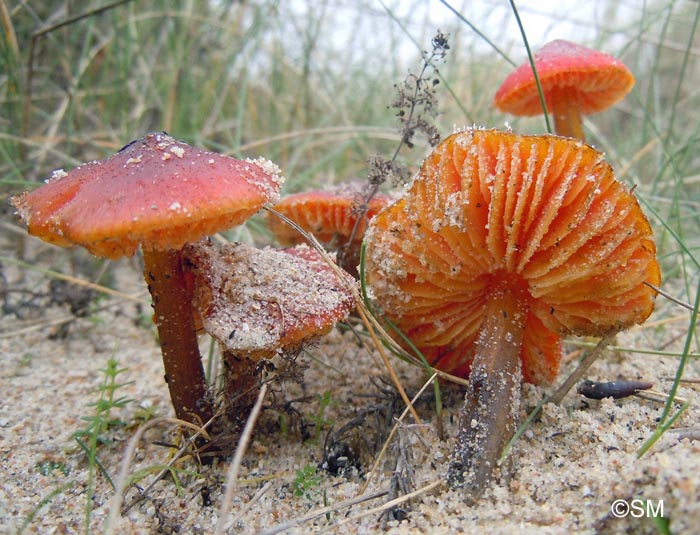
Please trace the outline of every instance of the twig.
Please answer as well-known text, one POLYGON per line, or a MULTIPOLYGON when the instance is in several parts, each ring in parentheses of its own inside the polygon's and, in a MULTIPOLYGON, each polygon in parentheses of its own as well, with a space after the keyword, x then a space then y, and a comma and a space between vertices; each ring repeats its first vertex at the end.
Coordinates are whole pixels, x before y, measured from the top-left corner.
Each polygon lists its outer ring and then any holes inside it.
MULTIPOLYGON (((645 390, 634 393, 633 395, 639 398, 644 399, 649 401, 653 401, 661 403, 665 403, 669 400, 669 395, 659 391, 655 390, 645 390)), ((673 402, 679 405, 685 404, 688 400, 684 398, 679 396, 674 396, 673 402)))
POLYGON ((26 334, 35 331, 44 330, 48 327, 66 324, 76 319, 76 317, 72 315, 66 316, 47 320, 43 319, 38 321, 36 320, 32 320, 32 324, 30 325, 5 332, 0 332, 0 339, 9 338, 26 334))
POLYGON ((258 490, 250 501, 246 503, 244 507, 238 512, 237 516, 230 520, 226 527, 225 531, 228 531, 229 528, 239 522, 242 517, 269 491, 273 484, 272 480, 268 481, 258 490))
MULTIPOLYGON (((411 445, 406 443, 404 433, 399 432, 398 435, 398 449, 395 466, 390 482, 389 499, 392 500, 400 496, 408 494, 415 488, 414 481, 415 472, 411 445)), ((398 519, 397 514, 399 510, 392 508, 385 511, 382 515, 382 520, 381 525, 383 530, 387 528, 387 522, 392 519, 398 519)))
POLYGON ((10 257, 0 256, 0 261, 13 264, 24 269, 29 269, 41 272, 55 279, 62 280, 97 291, 103 294, 129 301, 142 301, 139 296, 144 295, 144 292, 139 292, 138 294, 132 295, 117 291, 105 286, 94 283, 75 277, 27 263, 10 257))
MULTIPOLYGON (((48 327, 65 324, 75 320, 79 317, 73 314, 68 316, 63 316, 51 319, 42 318, 23 320, 14 322, 6 321, 0 329, 0 339, 9 338, 25 334, 39 330, 44 330, 48 327)), ((108 303, 103 306, 90 310, 91 315, 123 304, 124 300, 118 299, 108 303)), ((140 293, 133 296, 133 300, 138 300, 140 293)))
POLYGON ((170 472, 170 468, 181 458, 184 453, 192 448, 196 439, 200 434, 209 440, 205 430, 222 414, 218 411, 210 420, 203 425, 200 433, 200 428, 194 427, 198 432, 187 440, 172 457, 162 470, 160 471, 144 489, 140 490, 139 494, 127 505, 123 507, 123 514, 129 510, 142 500, 155 485, 159 481, 170 472))

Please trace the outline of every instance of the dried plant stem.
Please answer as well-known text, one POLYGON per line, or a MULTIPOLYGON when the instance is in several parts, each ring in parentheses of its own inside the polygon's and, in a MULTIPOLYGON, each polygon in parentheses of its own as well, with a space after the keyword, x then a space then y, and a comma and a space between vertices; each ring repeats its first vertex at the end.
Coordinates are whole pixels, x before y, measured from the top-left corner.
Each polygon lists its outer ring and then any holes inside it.
POLYGON ((344 525, 361 519, 367 516, 374 515, 390 509, 396 506, 411 500, 414 498, 445 485, 444 481, 440 479, 424 486, 412 492, 385 503, 380 506, 365 510, 359 514, 346 518, 341 521, 336 523, 321 531, 320 533, 337 530, 337 528, 344 525))
POLYGON ((123 458, 120 470, 115 486, 115 492, 110 502, 109 513, 104 526, 103 535, 111 535, 114 533, 116 521, 121 509, 130 467, 138 444, 145 432, 151 428, 164 423, 170 423, 189 427, 195 431, 195 437, 201 435, 209 439, 204 429, 184 420, 167 417, 160 417, 149 421, 140 427, 129 442, 123 458))
POLYGON ((125 300, 139 302, 144 300, 140 297, 144 294, 141 292, 133 295, 120 292, 111 288, 52 270, 47 269, 13 258, 4 256, 0 256, 0 262, 13 264, 23 269, 27 269, 41 272, 54 279, 61 280, 77 285, 94 290, 103 294, 125 300))
POLYGON ((255 424, 262 408, 263 401, 268 389, 268 384, 264 383, 259 392, 255 403, 249 415, 245 426, 239 439, 235 453, 228 471, 225 486, 226 489, 219 510, 219 517, 214 535, 220 535, 226 532, 228 528, 227 515, 231 508, 234 496, 234 492, 237 487, 236 482, 244 454, 250 441, 255 424))
POLYGON ((381 491, 370 495, 363 495, 348 499, 330 506, 317 509, 303 516, 284 523, 273 528, 260 533, 259 535, 275 535, 286 531, 294 527, 328 514, 334 512, 368 501, 382 497, 386 495, 389 491, 381 491))
POLYGON ((660 288, 649 283, 645 281, 642 283, 651 288, 659 294, 671 301, 692 312, 694 312, 694 307, 690 304, 674 297, 660 288))
POLYGON ((648 142, 632 156, 632 158, 628 161, 618 170, 617 175, 618 179, 622 180, 622 177, 626 176, 632 167, 636 164, 645 156, 655 149, 659 142, 659 138, 654 137, 648 142))
MULTIPOLYGON (((51 319, 44 319, 40 318, 36 319, 21 320, 16 322, 5 322, 0 329, 0 335, 0 339, 13 337, 39 330, 44 330, 52 326, 65 324, 76 320, 77 316, 74 314, 51 319), (6 329, 6 332, 1 332, 6 329)), ((124 305, 124 300, 118 299, 109 302, 103 306, 95 308, 91 308, 91 313, 96 313, 124 305)))
POLYGON ((385 350, 381 342, 380 342, 369 321, 368 316, 360 305, 359 294, 355 296, 357 304, 357 312, 367 328, 376 348, 379 353, 392 381, 397 389, 406 407, 418 425, 423 423, 414 408, 398 378, 385 350))
MULTIPOLYGON (((207 442, 212 439, 206 431, 217 418, 222 415, 219 410, 207 423, 205 423, 202 427, 198 427, 194 424, 187 423, 188 426, 195 430, 195 433, 186 440, 163 468, 151 481, 146 487, 140 489, 138 495, 128 504, 123 507, 122 514, 124 514, 148 495, 152 488, 167 474, 171 474, 171 468, 188 451, 193 452, 196 456, 196 443, 201 435, 207 442)), ((185 421, 179 420, 174 420, 181 424, 185 421)))
POLYGON ((237 515, 228 522, 225 532, 232 526, 239 522, 247 512, 251 510, 268 491, 272 488, 275 481, 274 480, 270 480, 265 483, 243 507, 239 510, 237 515))
MULTIPOLYGON (((363 485, 358 493, 358 496, 365 493, 374 475, 377 471, 378 466, 386 453, 391 442, 401 423, 408 412, 408 407, 406 407, 395 423, 385 441, 381 450, 376 457, 374 463, 367 476, 363 485)), ((411 407, 425 390, 436 378, 438 374, 433 374, 424 384, 411 401, 411 407)))

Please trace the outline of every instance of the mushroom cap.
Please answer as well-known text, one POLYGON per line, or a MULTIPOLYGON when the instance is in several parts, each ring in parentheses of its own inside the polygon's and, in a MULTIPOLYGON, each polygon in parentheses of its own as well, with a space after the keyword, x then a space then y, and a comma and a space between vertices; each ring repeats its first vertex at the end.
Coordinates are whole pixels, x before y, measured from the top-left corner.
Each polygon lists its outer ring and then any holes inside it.
MULTIPOLYGON (((348 183, 340 184, 326 190, 316 190, 292 194, 281 199, 273 208, 293 221, 303 229, 313 235, 322 243, 329 243, 338 238, 344 243, 349 239, 358 220, 358 207, 362 202, 362 182, 354 181, 348 183)), ((269 214, 267 222, 270 229, 282 245, 292 245, 304 242, 302 235, 273 214, 269 214)), ((389 202, 389 196, 377 193, 368 203, 366 216, 358 227, 354 237, 354 242, 361 243, 366 227, 367 221, 389 202)))
MULTIPOLYGON (((598 112, 611 106, 623 98, 633 88, 635 80, 633 75, 621 61, 607 54, 563 40, 555 40, 543 46, 534 56, 535 64, 547 107, 551 110, 554 89, 569 90, 577 96, 581 113, 588 114, 598 112)), ((535 79, 530 63, 525 62, 507 77, 496 93, 494 102, 498 109, 515 115, 530 116, 541 114, 542 109, 535 79)))
POLYGON ((652 312, 656 292, 645 284, 660 285, 660 276, 651 229, 634 196, 618 181, 601 153, 578 141, 551 135, 523 136, 508 132, 469 129, 446 138, 428 157, 403 196, 375 215, 365 236, 368 281, 372 295, 386 316, 418 347, 431 364, 447 372, 466 377, 492 283, 511 289, 527 299, 524 337, 521 352, 524 380, 544 384, 556 377, 561 351, 560 335, 571 334, 600 336, 643 322, 652 312))
POLYGON ((242 223, 268 202, 276 202, 283 179, 277 166, 263 159, 244 161, 196 148, 176 140, 164 133, 148 135, 131 143, 106 159, 87 163, 67 172, 57 169, 43 187, 15 197, 11 200, 30 233, 48 242, 63 246, 81 245, 97 256, 113 258, 134 254, 139 245, 156 250, 180 249, 184 244, 242 223))
MULTIPOLYGON (((185 247, 185 256, 194 275, 195 308, 205 330, 222 344, 225 349, 234 355, 253 359, 270 358, 279 353, 291 353, 304 344, 330 331, 336 322, 343 320, 355 306, 353 294, 318 252, 304 244, 288 249, 256 248, 242 243, 231 243, 218 247, 205 240, 185 247)), ((347 274, 345 283, 356 284, 347 274)))

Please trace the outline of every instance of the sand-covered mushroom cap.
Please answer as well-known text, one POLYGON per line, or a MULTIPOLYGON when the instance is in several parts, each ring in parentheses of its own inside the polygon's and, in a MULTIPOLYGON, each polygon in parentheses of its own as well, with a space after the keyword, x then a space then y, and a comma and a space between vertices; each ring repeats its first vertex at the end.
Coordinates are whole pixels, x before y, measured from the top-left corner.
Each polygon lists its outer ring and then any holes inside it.
POLYGON ((109 158, 87 163, 69 171, 56 170, 45 185, 32 192, 17 196, 12 201, 30 233, 46 241, 64 246, 81 245, 97 256, 115 258, 133 254, 139 246, 157 250, 181 248, 184 244, 242 223, 267 203, 276 202, 283 179, 276 165, 266 160, 239 160, 197 148, 176 140, 164 133, 148 135, 131 143, 109 158))
MULTIPOLYGON (((335 240, 346 241, 352 236, 355 241, 361 242, 365 232, 367 221, 389 202, 389 196, 379 193, 374 196, 367 204, 365 216, 358 224, 360 213, 359 209, 363 202, 362 195, 363 182, 351 181, 327 189, 302 192, 286 196, 272 207, 293 221, 303 229, 312 234, 322 243, 329 243, 335 240)), ((293 245, 304 242, 302 235, 279 218, 270 213, 268 217, 268 226, 282 245, 293 245)))
POLYGON ((488 299, 496 292, 512 292, 524 300, 524 332, 521 352, 524 379, 536 383, 549 382, 556 376, 560 352, 559 338, 563 334, 601 335, 643 322, 652 313, 655 291, 645 284, 660 285, 660 276, 651 229, 633 194, 614 178, 613 171, 602 154, 581 142, 556 136, 525 136, 490 130, 470 129, 451 135, 430 154, 404 196, 374 217, 366 235, 368 280, 373 296, 383 311, 438 369, 466 376, 488 299))
MULTIPOLYGON (((587 114, 598 112, 608 108, 623 98, 634 86, 634 77, 623 62, 605 53, 563 40, 555 40, 543 46, 535 55, 535 63, 547 106, 551 112, 553 100, 565 93, 574 94, 582 113, 587 114)), ((543 113, 534 75, 530 63, 525 62, 507 77, 497 92, 494 101, 497 107, 502 111, 516 115, 531 116, 543 113)))
POLYGON ((186 255, 192 271, 195 275, 195 305, 205 331, 218 340, 225 350, 237 356, 253 359, 270 358, 279 353, 292 352, 302 345, 327 332, 339 321, 343 320, 355 306, 353 297, 347 285, 356 283, 348 274, 343 282, 320 254, 304 244, 289 249, 257 248, 245 244, 231 243, 219 247, 204 241, 186 247, 186 255))

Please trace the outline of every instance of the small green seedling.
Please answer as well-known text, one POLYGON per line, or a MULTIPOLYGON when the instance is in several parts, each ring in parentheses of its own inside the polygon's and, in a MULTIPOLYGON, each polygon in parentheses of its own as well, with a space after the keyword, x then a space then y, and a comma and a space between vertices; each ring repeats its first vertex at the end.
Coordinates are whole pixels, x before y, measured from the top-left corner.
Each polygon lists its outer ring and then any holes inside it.
POLYGON ((319 493, 318 487, 321 485, 321 477, 318 473, 317 466, 313 464, 309 464, 296 471, 296 476, 292 483, 293 495, 296 497, 304 497, 308 500, 312 500, 314 495, 319 493))
POLYGON ((331 391, 326 390, 322 395, 316 395, 319 405, 318 410, 310 415, 309 416, 309 420, 313 423, 314 429, 313 436, 311 440, 315 443, 317 443, 323 430, 333 425, 334 420, 325 417, 326 411, 329 407, 337 402, 333 400, 331 391))
POLYGON ((101 472, 111 486, 116 487, 97 456, 98 445, 111 444, 111 439, 107 433, 111 428, 122 427, 126 425, 122 420, 113 417, 112 410, 125 408, 132 400, 124 396, 120 396, 118 390, 131 383, 121 383, 116 379, 127 370, 120 367, 114 358, 109 358, 106 367, 100 370, 104 375, 103 383, 95 390, 100 395, 96 402, 88 405, 94 408, 94 415, 81 418, 88 423, 85 427, 73 433, 73 437, 86 455, 88 462, 88 476, 85 518, 87 527, 89 524, 93 501, 94 476, 96 471, 101 472))
POLYGON ((70 473, 70 468, 62 461, 57 461, 48 459, 44 459, 44 460, 37 462, 35 466, 40 474, 44 476, 48 476, 52 474, 57 471, 63 475, 67 477, 70 473))

